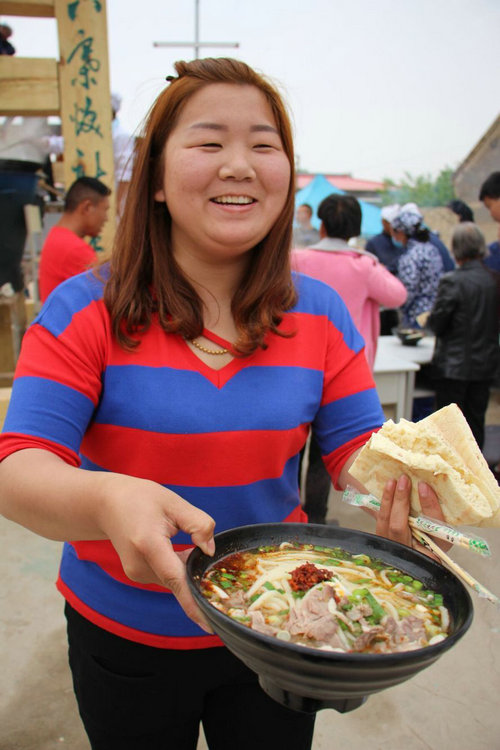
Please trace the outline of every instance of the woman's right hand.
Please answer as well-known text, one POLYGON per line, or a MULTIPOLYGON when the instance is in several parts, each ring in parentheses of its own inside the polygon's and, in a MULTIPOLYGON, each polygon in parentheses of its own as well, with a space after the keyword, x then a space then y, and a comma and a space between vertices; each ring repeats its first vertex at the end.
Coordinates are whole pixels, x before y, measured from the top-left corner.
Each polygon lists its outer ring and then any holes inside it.
POLYGON ((181 530, 190 535, 194 544, 200 547, 204 553, 213 556, 215 549, 213 535, 215 522, 208 514, 192 505, 173 492, 154 482, 124 475, 110 473, 102 476, 102 503, 98 512, 98 522, 104 534, 112 543, 121 560, 126 575, 133 581, 140 583, 154 583, 170 589, 188 616, 209 633, 211 630, 194 600, 187 585, 185 562, 190 550, 176 554, 169 539, 181 530))
POLYGON ((177 598, 188 616, 205 629, 209 628, 190 593, 186 579, 185 560, 190 551, 178 554, 174 552, 170 540, 180 529, 190 535, 193 542, 209 555, 213 555, 215 548, 213 536, 215 522, 209 515, 184 500, 175 493, 152 481, 116 473, 83 470, 68 464, 57 455, 42 449, 24 449, 10 455, 0 463, 0 512, 8 518, 47 538, 58 540, 92 540, 109 539, 119 556, 126 574, 133 582, 157 584, 169 588, 177 598))

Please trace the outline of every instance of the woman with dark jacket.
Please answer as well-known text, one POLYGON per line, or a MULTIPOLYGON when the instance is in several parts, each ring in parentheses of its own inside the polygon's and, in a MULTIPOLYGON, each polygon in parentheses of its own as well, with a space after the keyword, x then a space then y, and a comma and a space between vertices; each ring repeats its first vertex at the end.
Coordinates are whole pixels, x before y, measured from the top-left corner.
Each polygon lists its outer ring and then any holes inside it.
POLYGON ((426 325, 436 334, 436 343, 432 363, 435 376, 436 405, 438 409, 452 402, 457 403, 467 420, 480 448, 484 442, 484 420, 489 398, 490 386, 497 373, 500 356, 497 293, 497 284, 491 273, 483 266, 482 259, 487 252, 484 237, 476 225, 471 222, 463 222, 456 226, 452 239, 452 251, 457 263, 458 269, 441 276, 437 296, 426 325))

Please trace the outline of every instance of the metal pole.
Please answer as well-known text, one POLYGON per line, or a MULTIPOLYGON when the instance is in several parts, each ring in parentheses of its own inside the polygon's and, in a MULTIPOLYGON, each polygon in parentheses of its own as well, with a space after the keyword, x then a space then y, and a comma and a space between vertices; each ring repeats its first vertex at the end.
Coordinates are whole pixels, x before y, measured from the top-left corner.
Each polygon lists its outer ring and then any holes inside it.
POLYGON ((194 41, 195 59, 199 59, 199 4, 199 0, 195 0, 195 30, 194 41))
MULTIPOLYGON (((180 47, 187 47, 194 48, 194 42, 186 41, 180 41, 178 42, 153 42, 153 47, 157 48, 180 47)), ((199 42, 199 47, 216 48, 239 48, 239 43, 235 42, 199 42)))
POLYGON ((200 42, 199 31, 199 14, 200 0, 195 0, 195 20, 194 41, 192 42, 187 41, 169 42, 153 42, 153 47, 190 47, 194 49, 195 59, 199 59, 200 51, 201 47, 214 48, 239 48, 239 42, 200 42))

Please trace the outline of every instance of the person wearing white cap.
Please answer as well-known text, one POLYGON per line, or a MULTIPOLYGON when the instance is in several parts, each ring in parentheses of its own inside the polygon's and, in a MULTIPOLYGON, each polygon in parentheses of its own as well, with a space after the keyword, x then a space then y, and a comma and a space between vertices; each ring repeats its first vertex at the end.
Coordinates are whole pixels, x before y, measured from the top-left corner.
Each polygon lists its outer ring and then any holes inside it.
POLYGON ((386 206, 384 206, 381 211, 381 217, 383 224, 389 224, 395 216, 399 213, 401 207, 398 203, 386 206))
POLYGON ((384 266, 395 275, 397 275, 397 267, 399 258, 403 251, 394 244, 391 231, 391 220, 399 213, 400 209, 399 204, 393 204, 382 208, 381 212, 382 232, 368 240, 365 249, 375 255, 384 266))
POLYGON ((401 326, 411 328, 420 328, 416 318, 423 312, 431 310, 436 298, 439 281, 444 272, 444 265, 438 249, 431 243, 428 230, 424 223, 423 216, 415 204, 405 204, 391 222, 392 232, 395 243, 400 243, 404 250, 399 260, 398 267, 398 276, 406 288, 408 294, 407 299, 401 308, 402 314, 401 326))
MULTIPOLYGON (((447 272, 455 269, 455 263, 448 249, 444 244, 437 233, 433 232, 430 228, 426 227, 428 234, 428 240, 438 251, 442 259, 444 271, 447 272)), ((421 217, 421 222, 423 226, 424 219, 421 211, 416 203, 412 202, 407 202, 401 209, 402 212, 411 212, 421 217)))

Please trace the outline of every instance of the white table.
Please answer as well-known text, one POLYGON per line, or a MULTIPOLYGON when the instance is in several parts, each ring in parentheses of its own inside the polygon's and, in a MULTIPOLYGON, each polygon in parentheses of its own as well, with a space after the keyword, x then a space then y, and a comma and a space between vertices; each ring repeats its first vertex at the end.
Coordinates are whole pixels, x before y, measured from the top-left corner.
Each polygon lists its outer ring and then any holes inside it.
POLYGON ((397 336, 379 336, 377 344, 377 357, 380 353, 380 357, 393 356, 406 361, 416 363, 420 365, 430 363, 434 350, 435 340, 434 336, 426 336, 422 339, 414 346, 404 346, 397 336))
POLYGON ((374 377, 379 397, 383 406, 395 405, 395 420, 398 421, 401 417, 411 420, 413 408, 415 373, 419 370, 421 365, 430 362, 434 348, 434 337, 425 337, 415 346, 404 346, 396 336, 382 336, 378 338, 377 351, 374 368, 374 377))

